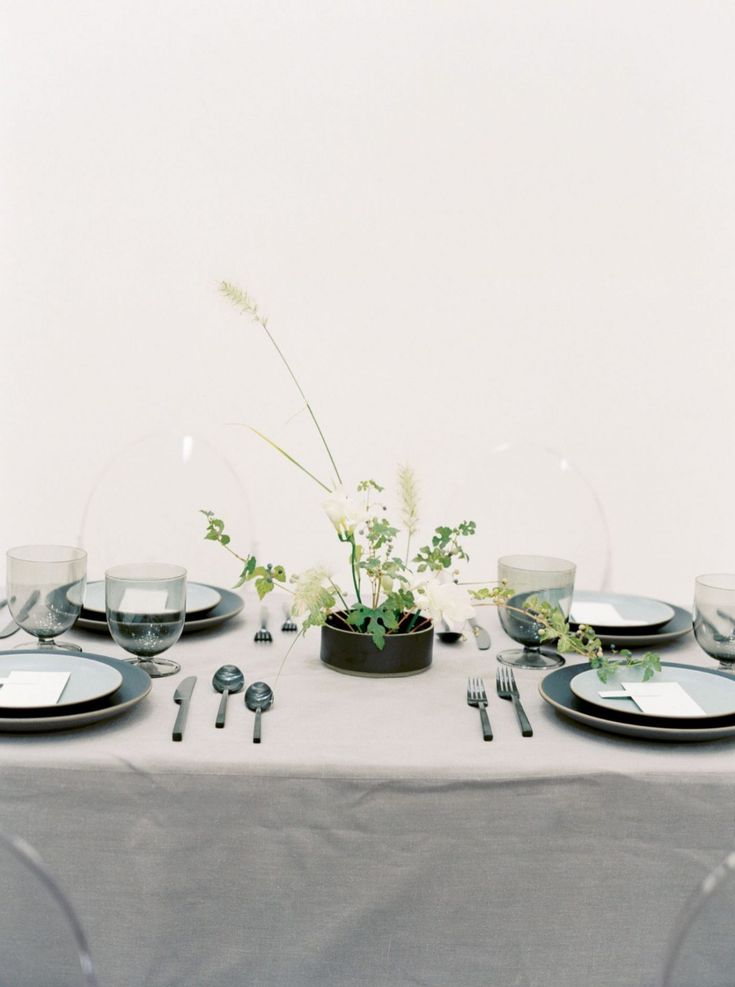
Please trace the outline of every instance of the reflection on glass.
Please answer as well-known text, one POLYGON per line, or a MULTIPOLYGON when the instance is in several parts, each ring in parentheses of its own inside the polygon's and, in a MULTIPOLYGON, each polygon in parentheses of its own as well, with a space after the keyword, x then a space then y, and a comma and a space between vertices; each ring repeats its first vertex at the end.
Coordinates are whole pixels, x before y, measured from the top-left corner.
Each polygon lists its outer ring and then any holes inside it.
POLYGON ((498 654, 498 660, 506 664, 521 668, 548 669, 564 664, 564 658, 551 647, 541 645, 539 634, 541 627, 530 615, 518 612, 524 609, 532 599, 550 604, 568 618, 573 595, 576 564, 560 558, 529 555, 513 555, 500 558, 498 562, 498 578, 505 581, 514 594, 508 601, 508 606, 516 609, 499 608, 500 619, 504 630, 513 640, 523 645, 523 649, 507 649, 498 654))
POLYGON ((181 668, 175 661, 158 657, 179 640, 184 624, 186 609, 186 569, 180 566, 155 563, 142 563, 117 566, 107 570, 105 577, 106 616, 111 635, 118 645, 136 657, 138 665, 152 677, 161 677, 177 673, 181 668))
POLYGON ((48 545, 31 545, 10 549, 7 553, 7 590, 9 610, 14 620, 23 630, 37 638, 40 647, 81 650, 76 644, 58 645, 54 638, 70 629, 80 614, 86 583, 87 553, 82 549, 68 546, 48 545))
POLYGON ((735 670, 735 574, 709 574, 698 576, 695 581, 695 593, 693 615, 693 626, 696 639, 702 649, 711 657, 719 661, 719 668, 730 671, 735 670))

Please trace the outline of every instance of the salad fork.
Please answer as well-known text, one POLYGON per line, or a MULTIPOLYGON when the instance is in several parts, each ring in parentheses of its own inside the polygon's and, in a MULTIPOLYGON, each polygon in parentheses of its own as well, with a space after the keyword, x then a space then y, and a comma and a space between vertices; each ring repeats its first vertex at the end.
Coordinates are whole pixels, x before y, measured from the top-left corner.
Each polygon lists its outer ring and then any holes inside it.
POLYGON ((492 729, 490 723, 486 710, 487 704, 487 696, 483 680, 480 678, 469 678, 467 686, 467 701, 468 705, 479 708, 484 741, 492 741, 493 737, 492 729))
POLYGON ((496 680, 497 695, 501 698, 512 702, 517 716, 522 736, 527 737, 533 736, 533 731, 522 705, 513 672, 509 667, 502 665, 497 669, 496 680))
POLYGON ((291 608, 287 605, 284 608, 285 619, 281 627, 281 632, 292 633, 298 632, 298 626, 293 619, 291 608))
POLYGON ((260 613, 260 620, 261 626, 254 636, 254 641, 257 643, 272 643, 273 639, 271 634, 267 627, 268 615, 268 610, 266 607, 262 607, 260 613))

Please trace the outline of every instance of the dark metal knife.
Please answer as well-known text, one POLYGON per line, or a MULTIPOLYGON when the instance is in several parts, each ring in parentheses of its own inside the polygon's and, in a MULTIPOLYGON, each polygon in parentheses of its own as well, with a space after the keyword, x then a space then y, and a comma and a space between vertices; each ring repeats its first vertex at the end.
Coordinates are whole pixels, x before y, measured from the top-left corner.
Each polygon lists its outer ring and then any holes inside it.
POLYGON ((174 702, 179 704, 179 708, 173 730, 172 741, 181 741, 183 738, 183 733, 188 711, 188 708, 192 693, 197 680, 197 676, 189 676, 181 682, 174 694, 174 702))
POLYGON ((476 643, 479 650, 488 650, 491 646, 491 640, 488 631, 477 622, 473 617, 468 622, 472 628, 476 643))
MULTIPOLYGON (((40 594, 38 590, 34 590, 30 595, 23 606, 17 614, 18 620, 11 619, 0 631, 0 640, 13 635, 20 629, 20 625, 18 621, 22 621, 26 620, 31 611, 38 601, 40 594)), ((5 599, 4 603, 8 603, 5 599)))

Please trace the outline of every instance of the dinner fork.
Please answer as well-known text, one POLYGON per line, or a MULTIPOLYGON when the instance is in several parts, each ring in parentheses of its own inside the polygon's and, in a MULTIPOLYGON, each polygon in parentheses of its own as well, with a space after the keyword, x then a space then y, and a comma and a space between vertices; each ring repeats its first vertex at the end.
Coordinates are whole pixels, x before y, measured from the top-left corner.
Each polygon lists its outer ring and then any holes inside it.
POLYGON ((268 614, 268 610, 266 607, 262 607, 260 613, 260 620, 261 626, 254 636, 254 641, 258 643, 272 643, 273 639, 271 634, 267 627, 268 614))
POLYGON ((498 696, 503 699, 510 700, 513 704, 516 713, 523 737, 533 737, 533 731, 522 705, 516 683, 513 671, 506 666, 499 666, 496 675, 496 686, 498 696))
POLYGON ((293 619, 291 608, 285 604, 284 609, 285 618, 281 628, 281 632, 291 633, 298 632, 298 626, 293 619))
POLYGON ((468 705, 479 708, 484 741, 492 741, 493 737, 492 729, 490 723, 486 710, 487 704, 487 696, 483 680, 480 678, 469 678, 467 686, 467 701, 468 705))

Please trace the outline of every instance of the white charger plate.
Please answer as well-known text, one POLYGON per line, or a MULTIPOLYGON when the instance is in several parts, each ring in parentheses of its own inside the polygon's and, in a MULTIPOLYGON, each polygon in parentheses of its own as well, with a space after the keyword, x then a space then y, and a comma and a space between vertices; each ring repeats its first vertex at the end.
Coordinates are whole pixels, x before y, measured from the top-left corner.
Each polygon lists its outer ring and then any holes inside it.
MULTIPOLYGON (((211 586, 187 581, 186 588, 186 615, 192 615, 214 609, 220 602, 222 598, 220 593, 211 586)), ((105 615, 106 611, 105 600, 105 584, 103 580, 90 582, 87 586, 84 604, 84 610, 105 615)))
MULTIPOLYGON (((689 719, 702 721, 708 718, 735 714, 735 680, 728 680, 705 669, 680 668, 670 665, 664 667, 648 681, 652 684, 659 682, 677 682, 702 709, 704 714, 687 717, 657 714, 657 719, 689 719)), ((624 668, 607 678, 607 682, 603 683, 595 670, 584 671, 572 678, 569 684, 571 691, 579 698, 593 705, 650 719, 650 714, 644 714, 632 699, 604 699, 598 692, 619 689, 622 681, 640 682, 643 678, 642 669, 624 668)))
MULTIPOLYGON (((10 653, 0 654, 0 678, 6 678, 11 671, 69 672, 69 678, 60 699, 52 706, 31 703, 26 706, 11 708, 38 709, 58 709, 99 699, 110 695, 119 688, 123 680, 121 672, 115 667, 75 654, 44 651, 20 650, 10 653)), ((2 702, 2 688, 0 688, 0 710, 6 710, 2 702)))
POLYGON ((577 590, 574 594, 570 610, 570 622, 577 624, 589 624, 597 631, 621 631, 659 628, 674 618, 675 612, 673 607, 661 601, 645 597, 614 593, 577 590))

